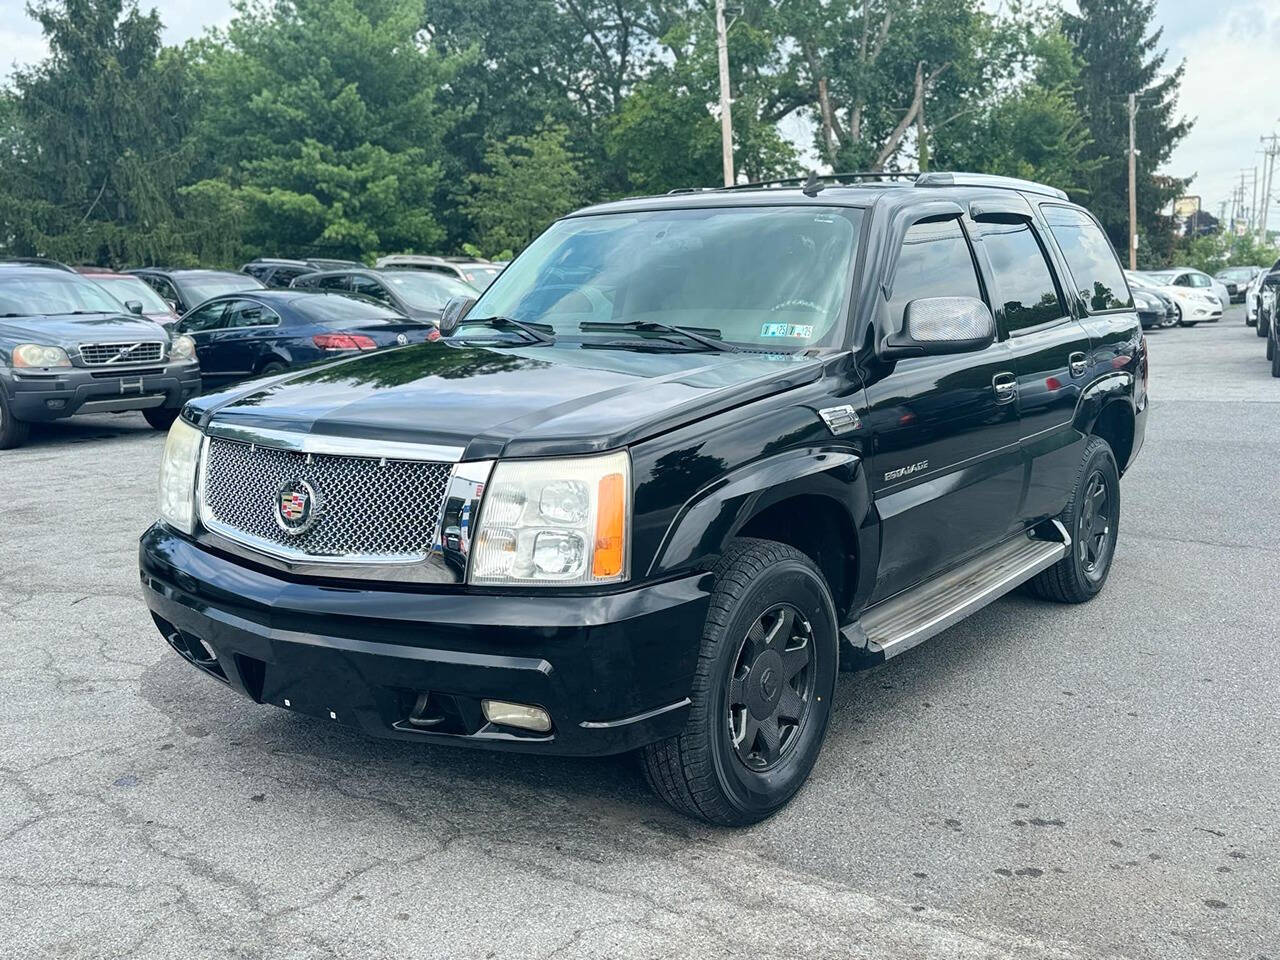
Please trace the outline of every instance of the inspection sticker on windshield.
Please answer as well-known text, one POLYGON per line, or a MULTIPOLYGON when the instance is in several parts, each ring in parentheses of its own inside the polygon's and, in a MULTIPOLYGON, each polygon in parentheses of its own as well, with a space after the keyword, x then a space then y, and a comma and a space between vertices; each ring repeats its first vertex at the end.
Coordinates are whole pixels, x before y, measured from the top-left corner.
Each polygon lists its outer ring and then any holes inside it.
POLYGON ((760 334, 761 337, 775 337, 808 339, 812 338, 814 329, 813 325, 805 324, 772 323, 763 323, 760 334))

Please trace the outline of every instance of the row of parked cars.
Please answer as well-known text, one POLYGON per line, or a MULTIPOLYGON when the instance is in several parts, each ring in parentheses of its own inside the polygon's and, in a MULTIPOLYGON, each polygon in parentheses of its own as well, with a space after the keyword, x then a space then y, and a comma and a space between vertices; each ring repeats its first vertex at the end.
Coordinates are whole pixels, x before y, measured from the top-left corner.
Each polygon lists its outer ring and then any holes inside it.
POLYGON ((168 429, 185 402, 202 391, 332 357, 436 338, 441 309, 451 298, 477 295, 501 271, 503 264, 469 258, 406 255, 382 258, 372 269, 353 261, 258 259, 235 271, 147 267, 117 273, 95 267, 73 268, 54 261, 30 258, 0 262, 0 450, 19 445, 27 438, 30 424, 86 413, 140 411, 154 429, 168 429))
POLYGON ((1222 318, 1225 305, 1235 296, 1234 290, 1221 280, 1193 268, 1175 268, 1155 271, 1126 271, 1137 309, 1144 329, 1177 326, 1193 327, 1202 322, 1217 322, 1222 318))
POLYGON ((1257 335, 1266 340, 1266 357, 1271 365, 1272 377, 1280 378, 1280 333, 1277 329, 1277 315, 1280 311, 1280 258, 1268 269, 1260 268, 1250 281, 1245 290, 1246 324, 1254 327, 1257 335))

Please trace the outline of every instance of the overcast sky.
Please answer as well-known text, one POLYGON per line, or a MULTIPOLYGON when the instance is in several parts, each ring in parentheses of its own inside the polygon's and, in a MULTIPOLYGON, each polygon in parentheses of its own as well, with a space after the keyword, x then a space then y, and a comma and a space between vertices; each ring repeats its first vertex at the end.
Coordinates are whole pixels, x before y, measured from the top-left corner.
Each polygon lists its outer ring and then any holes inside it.
MULTIPOLYGON (((1158 0, 1157 19, 1164 27, 1171 65, 1185 58, 1187 66, 1180 105, 1184 113, 1198 119, 1192 133, 1181 145, 1168 166, 1168 172, 1182 176, 1197 174, 1190 191, 1203 197, 1204 207, 1216 213, 1239 181, 1241 168, 1251 169, 1261 161, 1258 138, 1262 133, 1280 132, 1280 2, 1273 0, 1158 0)), ((13 66, 37 61, 46 51, 38 29, 25 13, 25 0, 0 0, 0 77, 7 75, 13 66)), ((166 25, 166 41, 177 44, 208 27, 223 24, 231 17, 230 0, 160 0, 156 4, 166 25)), ((1280 225, 1280 199, 1271 211, 1271 223, 1280 225)))

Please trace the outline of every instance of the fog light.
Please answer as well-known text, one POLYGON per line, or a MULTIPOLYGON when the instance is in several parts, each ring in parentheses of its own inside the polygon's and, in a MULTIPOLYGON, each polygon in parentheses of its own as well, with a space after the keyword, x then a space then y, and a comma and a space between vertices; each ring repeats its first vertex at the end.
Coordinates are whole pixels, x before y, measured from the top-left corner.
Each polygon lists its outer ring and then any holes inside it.
POLYGON ((66 399, 48 399, 45 401, 48 409, 55 410, 60 410, 65 408, 66 404, 66 399))
POLYGON ((551 730, 551 721, 548 713, 539 707, 515 703, 485 699, 482 703, 482 710, 487 720, 492 723, 516 727, 544 733, 551 730))

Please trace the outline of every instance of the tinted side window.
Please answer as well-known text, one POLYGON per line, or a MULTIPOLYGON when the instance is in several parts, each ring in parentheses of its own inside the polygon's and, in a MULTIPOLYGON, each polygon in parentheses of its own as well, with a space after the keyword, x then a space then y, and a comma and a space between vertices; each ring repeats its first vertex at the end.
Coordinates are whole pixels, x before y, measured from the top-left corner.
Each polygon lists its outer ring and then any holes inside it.
POLYGON ((994 274, 995 288, 992 299, 1003 305, 1006 327, 1010 332, 1059 319, 1065 315, 1043 250, 1029 222, 1020 219, 1009 223, 980 223, 978 229, 994 274))
POLYGON ((352 278, 351 288, 356 293, 387 305, 393 305, 392 298, 383 285, 376 281, 367 277, 357 276, 352 278))
POLYGON ((321 289, 332 290, 349 290, 349 278, 345 275, 337 275, 335 276, 324 276, 318 279, 315 284, 321 289))
POLYGON ((1132 305, 1126 281, 1115 253, 1105 235, 1091 217, 1078 209, 1045 204, 1042 209, 1050 229, 1066 260, 1076 288, 1091 312, 1128 307, 1132 305))
POLYGON ((948 296, 981 297, 977 274, 967 241, 956 219, 938 222, 914 224, 907 230, 894 274, 889 314, 895 329, 900 329, 906 303, 917 299, 948 296))
POLYGON ((279 318, 273 311, 256 302, 245 300, 235 302, 229 306, 224 327, 229 328, 239 328, 269 326, 278 324, 279 318))
POLYGON ((192 333, 204 331, 216 328, 220 324, 226 305, 225 301, 219 301, 201 306, 184 317, 178 327, 179 332, 186 333, 192 333))

